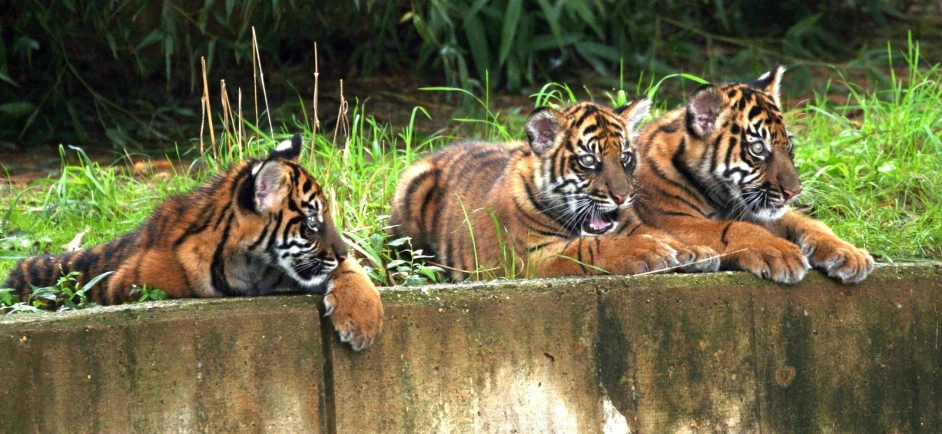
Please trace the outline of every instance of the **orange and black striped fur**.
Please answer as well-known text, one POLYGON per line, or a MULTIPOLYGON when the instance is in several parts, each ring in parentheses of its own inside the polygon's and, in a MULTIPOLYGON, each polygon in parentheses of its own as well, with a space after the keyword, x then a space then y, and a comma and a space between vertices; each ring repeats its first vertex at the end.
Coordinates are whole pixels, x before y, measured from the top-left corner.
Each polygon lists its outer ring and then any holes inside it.
POLYGON ((162 289, 172 297, 213 297, 269 294, 281 289, 304 292, 326 292, 325 304, 342 339, 357 349, 368 347, 382 327, 383 310, 378 293, 355 259, 349 257, 344 242, 329 217, 329 204, 319 185, 298 163, 302 145, 300 134, 280 145, 264 160, 253 159, 240 162, 200 188, 183 195, 169 198, 137 229, 99 246, 71 253, 30 257, 17 263, 2 286, 14 289, 25 300, 34 287, 47 287, 55 284, 61 275, 74 271, 81 272, 80 285, 99 274, 114 271, 87 292, 90 300, 103 305, 119 304, 130 300, 130 292, 135 285, 162 289))
POLYGON ((873 270, 874 262, 870 255, 840 239, 823 223, 800 214, 789 207, 802 190, 794 162, 793 143, 780 110, 779 85, 784 68, 776 67, 751 84, 741 83, 704 86, 695 92, 685 105, 648 124, 639 135, 638 146, 641 157, 635 181, 639 199, 634 207, 643 221, 668 232, 683 242, 711 247, 722 254, 722 268, 749 271, 761 277, 784 283, 797 283, 811 266, 844 283, 859 283, 873 270))
POLYGON ((425 158, 408 169, 400 181, 392 205, 391 223, 395 237, 411 237, 412 248, 435 256, 432 261, 445 265, 456 280, 511 275, 549 277, 557 276, 595 274, 605 271, 618 274, 637 273, 696 262, 692 269, 717 269, 719 260, 712 259, 714 252, 701 248, 689 249, 662 233, 641 225, 630 211, 633 193, 630 177, 637 161, 632 143, 637 123, 645 116, 651 104, 645 99, 615 110, 584 102, 556 110, 541 107, 528 117, 525 127, 530 142, 459 142, 425 158))

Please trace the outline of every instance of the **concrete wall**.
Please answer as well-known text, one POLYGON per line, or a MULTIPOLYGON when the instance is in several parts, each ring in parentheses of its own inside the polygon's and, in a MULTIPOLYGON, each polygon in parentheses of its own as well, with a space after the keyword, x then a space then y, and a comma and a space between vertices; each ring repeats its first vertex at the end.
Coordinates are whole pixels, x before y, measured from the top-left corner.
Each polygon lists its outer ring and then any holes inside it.
POLYGON ((372 349, 356 354, 340 343, 321 315, 317 296, 159 302, 47 315, 10 315, 0 319, 0 432, 312 432, 335 433, 402 432, 791 432, 942 432, 942 353, 939 330, 942 319, 942 265, 882 267, 860 286, 839 286, 814 272, 799 286, 786 287, 764 282, 745 274, 677 275, 499 282, 382 291, 387 315, 384 333, 372 349))

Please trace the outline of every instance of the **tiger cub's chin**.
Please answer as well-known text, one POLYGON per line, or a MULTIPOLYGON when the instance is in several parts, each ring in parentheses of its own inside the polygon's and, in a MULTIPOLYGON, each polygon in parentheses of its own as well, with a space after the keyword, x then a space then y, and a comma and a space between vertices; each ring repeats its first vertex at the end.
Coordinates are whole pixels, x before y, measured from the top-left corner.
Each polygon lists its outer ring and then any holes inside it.
MULTIPOLYGON (((281 288, 312 292, 327 290, 334 323, 341 335, 357 350, 367 347, 381 331, 383 311, 378 292, 354 259, 349 257, 345 244, 330 217, 330 204, 315 180, 299 163, 303 143, 300 134, 281 144, 264 159, 250 159, 238 163, 203 186, 188 193, 170 198, 156 208, 142 226, 107 243, 73 253, 31 257, 21 261, 13 268, 2 287, 14 288, 21 300, 26 300, 34 288, 54 285, 61 275, 74 271, 80 273, 78 286, 103 273, 111 272, 88 291, 89 300, 104 305, 122 303, 131 300, 131 288, 142 286, 161 289, 173 297, 209 297, 270 294, 281 288)), ((55 302, 46 307, 55 308, 55 302)))
POLYGON ((435 256, 433 261, 449 269, 454 279, 482 279, 501 276, 538 276, 543 277, 607 273, 632 274, 697 263, 693 270, 702 271, 718 268, 714 251, 704 248, 691 249, 663 233, 640 224, 630 205, 635 195, 631 180, 637 161, 635 142, 636 126, 647 113, 651 103, 644 99, 615 110, 586 102, 558 109, 540 108, 530 114, 525 124, 527 142, 458 142, 418 161, 404 173, 395 193, 390 220, 394 236, 411 238, 411 249, 435 256))
POLYGON ((778 220, 784 216, 787 211, 787 207, 783 205, 779 207, 765 208, 754 211, 750 216, 754 221, 761 224, 762 223, 773 222, 778 220))
POLYGON ((730 269, 740 269, 783 283, 797 283, 811 266, 846 284, 860 282, 873 270, 874 262, 870 255, 840 239, 823 223, 800 214, 789 207, 798 197, 802 188, 794 163, 794 144, 780 110, 779 89, 783 68, 777 67, 752 83, 734 83, 702 86, 691 96, 685 106, 668 113, 645 127, 639 137, 640 164, 635 182, 640 193, 635 208, 644 222, 670 233, 685 243, 707 246, 723 254, 722 267, 730 269))

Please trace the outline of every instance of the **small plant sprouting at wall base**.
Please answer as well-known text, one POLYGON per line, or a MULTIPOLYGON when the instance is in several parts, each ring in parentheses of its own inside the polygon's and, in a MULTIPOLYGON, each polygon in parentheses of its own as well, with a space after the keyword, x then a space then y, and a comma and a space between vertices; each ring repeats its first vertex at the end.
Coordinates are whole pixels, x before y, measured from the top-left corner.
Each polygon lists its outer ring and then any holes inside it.
POLYGON ((391 248, 401 249, 404 245, 408 244, 409 248, 406 253, 407 259, 395 259, 389 262, 386 266, 392 280, 400 281, 404 286, 417 286, 432 283, 438 283, 443 281, 444 271, 440 266, 426 264, 424 260, 433 258, 433 256, 424 254, 421 249, 416 250, 412 250, 410 237, 403 237, 388 242, 386 245, 391 248))
POLYGON ((140 298, 134 302, 142 302, 168 299, 169 295, 164 291, 154 288, 150 288, 145 285, 141 286, 134 285, 129 293, 133 297, 138 297, 140 298))
POLYGON ((388 286, 402 285, 413 286, 445 282, 445 271, 440 267, 424 261, 433 257, 424 253, 421 249, 413 250, 410 237, 406 237, 390 240, 387 232, 384 230, 373 234, 364 239, 353 233, 345 234, 352 239, 350 245, 365 257, 369 263, 364 265, 364 269, 373 280, 381 285, 388 286))
POLYGON ((8 313, 41 312, 48 306, 54 306, 57 312, 87 308, 97 306, 97 304, 88 300, 87 292, 104 278, 113 273, 113 271, 103 273, 90 280, 79 288, 78 279, 83 274, 74 271, 60 277, 54 286, 46 287, 32 287, 32 291, 25 302, 18 301, 18 298, 12 289, 0 289, 0 310, 8 313))

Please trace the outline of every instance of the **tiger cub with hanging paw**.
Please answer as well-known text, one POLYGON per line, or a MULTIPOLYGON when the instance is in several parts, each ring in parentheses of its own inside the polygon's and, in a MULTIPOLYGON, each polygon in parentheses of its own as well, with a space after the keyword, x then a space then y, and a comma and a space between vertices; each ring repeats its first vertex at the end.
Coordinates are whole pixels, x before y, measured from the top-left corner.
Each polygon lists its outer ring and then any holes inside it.
POLYGON ((639 121, 647 114, 651 102, 644 99, 616 110, 585 102, 556 110, 542 107, 528 116, 525 127, 529 141, 496 143, 458 142, 420 160, 403 174, 394 196, 390 221, 394 236, 411 238, 412 248, 434 256, 433 261, 446 266, 455 280, 516 275, 546 277, 611 273, 632 274, 681 265, 692 271, 716 270, 720 263, 711 249, 683 245, 661 231, 640 224, 630 208, 634 196, 630 178, 636 163, 634 138, 639 121))
POLYGON ((323 302, 341 339, 358 351, 370 346, 381 330, 384 311, 378 292, 356 260, 348 255, 347 249, 329 214, 330 203, 315 179, 298 164, 302 148, 302 137, 297 135, 281 144, 263 160, 253 159, 240 162, 198 189, 165 200, 139 228, 102 245, 72 253, 31 257, 21 261, 13 268, 2 287, 14 288, 21 300, 26 300, 34 287, 53 286, 61 276, 74 271, 80 272, 79 286, 99 275, 113 270, 88 291, 89 300, 106 306, 131 301, 131 289, 136 286, 159 288, 173 297, 212 297, 271 294, 280 289, 311 293, 327 292, 323 302))
POLYGON ((798 283, 812 266, 843 283, 856 283, 865 279, 874 267, 874 260, 867 252, 840 239, 823 223, 805 216, 788 207, 799 195, 801 186, 794 162, 794 146, 780 110, 779 88, 784 68, 778 66, 752 83, 707 85, 695 91, 686 104, 647 125, 638 136, 640 162, 636 180, 639 197, 635 207, 643 221, 668 232, 683 242, 711 247, 722 254, 722 268, 745 270, 763 278, 789 284, 798 283))

